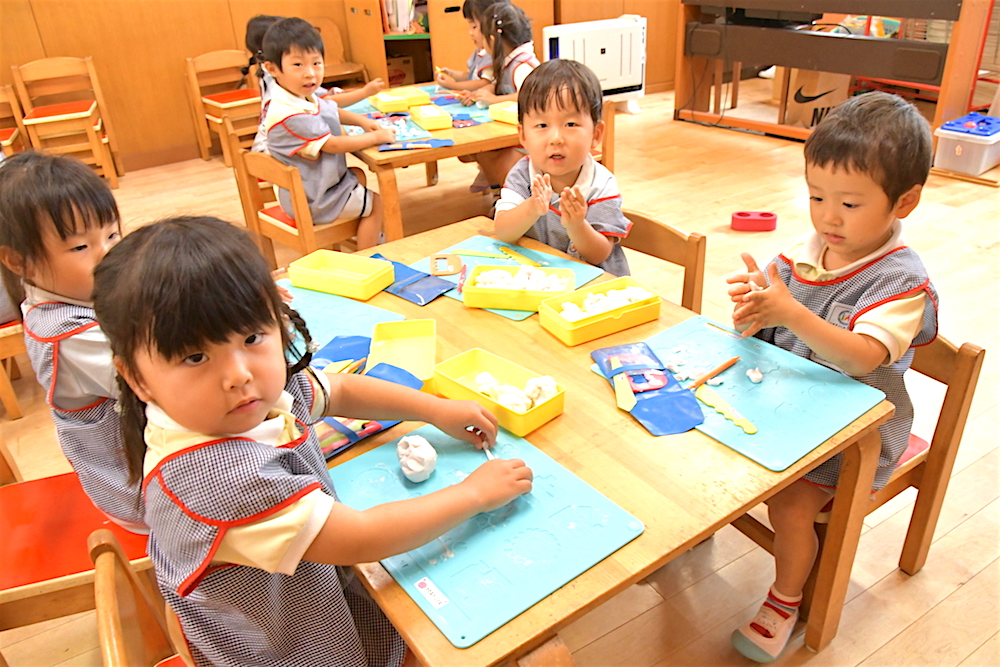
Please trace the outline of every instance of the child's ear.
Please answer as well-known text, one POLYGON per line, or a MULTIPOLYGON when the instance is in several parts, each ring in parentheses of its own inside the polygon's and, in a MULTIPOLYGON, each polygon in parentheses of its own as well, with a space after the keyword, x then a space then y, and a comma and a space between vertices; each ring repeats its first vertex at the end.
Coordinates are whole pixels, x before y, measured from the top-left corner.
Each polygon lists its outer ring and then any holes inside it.
POLYGON ((148 403, 151 397, 144 384, 141 377, 137 374, 132 374, 119 356, 114 356, 113 363, 117 372, 126 382, 139 399, 144 402, 148 403))
POLYGON ((23 278, 26 277, 27 270, 27 266, 23 256, 12 248, 8 246, 0 246, 0 261, 13 273, 23 278))
POLYGON ((523 124, 518 123, 517 127, 518 131, 518 136, 520 144, 523 146, 525 142, 525 140, 523 128, 523 124))
POLYGON ((900 219, 907 217, 916 207, 919 203, 923 185, 917 184, 901 196, 894 207, 895 216, 900 219))
POLYGON ((592 145, 592 149, 598 147, 602 143, 606 126, 605 122, 602 120, 595 124, 592 145))
POLYGON ((281 73, 280 66, 271 61, 264 61, 263 66, 266 71, 273 77, 275 77, 277 73, 281 73))

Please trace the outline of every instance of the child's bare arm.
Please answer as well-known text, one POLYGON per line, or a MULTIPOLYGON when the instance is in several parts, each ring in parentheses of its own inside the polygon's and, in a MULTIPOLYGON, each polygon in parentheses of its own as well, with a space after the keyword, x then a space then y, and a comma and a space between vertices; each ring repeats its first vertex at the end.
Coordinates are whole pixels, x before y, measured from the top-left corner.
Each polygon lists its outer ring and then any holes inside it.
POLYGON ((480 79, 464 80, 454 80, 448 85, 443 85, 441 86, 452 90, 470 91, 476 91, 490 84, 488 80, 479 78, 480 79))
MULTIPOLYGON (((884 344, 874 338, 839 327, 824 320, 794 298, 781 279, 776 266, 773 262, 767 269, 770 285, 764 289, 753 289, 743 294, 733 313, 734 325, 747 337, 764 328, 779 326, 789 329, 807 346, 821 358, 835 365, 851 376, 860 377, 866 375, 887 360, 889 353, 884 344)), ((757 267, 748 265, 752 272, 757 267)))
POLYGON ((338 502, 334 504, 324 526, 303 556, 303 560, 340 565, 350 565, 363 562, 372 562, 416 548, 434 539, 478 513, 490 511, 506 504, 518 496, 531 490, 532 472, 520 460, 484 459, 484 463, 462 482, 424 496, 376 506, 364 511, 357 511, 338 502))
POLYGON ((474 91, 471 96, 473 101, 481 101, 489 105, 491 105, 506 101, 518 101, 518 93, 513 93, 499 96, 494 93, 494 86, 490 84, 474 91))
POLYGON ((345 134, 337 136, 331 135, 323 145, 322 151, 330 153, 348 153, 378 145, 395 141, 395 132, 391 130, 382 128, 377 122, 364 116, 342 109, 338 110, 340 122, 344 125, 357 125, 365 130, 364 134, 350 135, 345 134))
POLYGON ((512 209, 496 212, 493 231, 499 240, 509 243, 513 243, 526 233, 535 223, 538 219, 548 211, 552 193, 550 177, 546 175, 535 175, 532 182, 532 195, 512 209))
POLYGON ((326 98, 335 101, 341 107, 351 105, 375 94, 382 90, 385 86, 384 82, 380 77, 366 83, 363 87, 357 89, 340 93, 327 95, 326 98))
POLYGON ((566 230, 572 244, 583 259, 592 264, 597 265, 606 260, 610 255, 614 247, 614 241, 596 230, 587 222, 586 217, 588 209, 586 198, 578 185, 571 188, 565 188, 561 194, 560 199, 561 223, 566 230))

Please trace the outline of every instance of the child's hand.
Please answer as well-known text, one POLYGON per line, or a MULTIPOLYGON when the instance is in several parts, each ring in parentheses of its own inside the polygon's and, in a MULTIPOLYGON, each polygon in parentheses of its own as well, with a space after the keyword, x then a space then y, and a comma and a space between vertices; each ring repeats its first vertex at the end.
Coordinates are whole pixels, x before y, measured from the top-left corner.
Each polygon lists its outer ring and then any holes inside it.
POLYGON ((386 83, 380 78, 376 78, 368 82, 364 87, 365 96, 370 96, 374 95, 386 87, 386 83))
POLYGON ((459 101, 464 106, 470 106, 474 104, 476 100, 472 94, 468 91, 461 91, 459 101))
POLYGON ((519 496, 530 492, 532 487, 532 472, 520 459, 493 459, 485 462, 469 475, 462 483, 472 486, 478 496, 481 512, 487 512, 500 508, 519 496))
POLYGON ((473 91, 472 96, 473 101, 477 102, 481 101, 488 105, 491 105, 497 102, 498 98, 496 95, 491 92, 489 87, 486 87, 473 91))
POLYGON ((372 136, 373 145, 379 145, 385 143, 393 143, 396 139, 396 134, 394 129, 388 128, 381 128, 379 129, 370 133, 372 136))
POLYGON ((587 203, 583 193, 579 186, 574 185, 572 188, 568 187, 564 189, 560 196, 560 210, 562 214, 560 221, 564 227, 584 222, 587 211, 587 203))
POLYGON ((754 289, 742 295, 742 301, 736 305, 733 315, 734 326, 739 329, 747 327, 742 334, 743 338, 751 336, 762 329, 779 326, 789 328, 796 318, 798 311, 804 308, 791 294, 779 275, 776 264, 772 263, 767 268, 770 285, 764 289, 754 289))
POLYGON ((727 275, 725 279, 728 284, 735 285, 727 291, 732 301, 738 304, 743 303, 743 296, 753 291, 764 288, 767 284, 763 273, 757 265, 753 257, 748 253, 742 253, 741 257, 746 266, 746 271, 738 271, 727 275))
POLYGON ((361 125, 362 129, 366 132, 375 132, 382 129, 381 123, 380 125, 377 120, 367 118, 363 118, 361 125))
POLYGON ((477 402, 469 400, 461 400, 441 399, 436 405, 436 409, 429 421, 451 437, 463 440, 472 444, 479 449, 495 444, 498 425, 496 417, 492 413, 477 402))
POLYGON ((530 200, 532 214, 538 217, 546 214, 549 209, 553 191, 551 187, 551 177, 547 174, 538 174, 533 177, 532 184, 532 192, 530 200))
POLYGON ((439 84, 445 87, 449 87, 456 82, 455 76, 449 68, 440 68, 435 77, 435 81, 439 84))

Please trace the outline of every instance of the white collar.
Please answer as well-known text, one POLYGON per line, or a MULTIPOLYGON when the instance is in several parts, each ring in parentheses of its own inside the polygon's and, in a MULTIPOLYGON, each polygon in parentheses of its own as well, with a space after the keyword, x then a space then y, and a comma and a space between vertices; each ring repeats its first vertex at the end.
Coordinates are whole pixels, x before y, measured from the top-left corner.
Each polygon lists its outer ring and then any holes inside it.
POLYGON ((291 108, 292 110, 304 112, 312 114, 316 113, 319 103, 318 99, 315 94, 311 94, 307 99, 293 94, 285 89, 275 80, 271 97, 272 104, 276 102, 283 106, 291 108))
MULTIPOLYGON (((269 412, 270 416, 257 426, 243 433, 221 435, 249 439, 272 446, 283 444, 279 440, 285 425, 284 413, 290 413, 293 402, 293 398, 287 391, 283 391, 278 400, 269 412)), ((148 423, 167 430, 191 433, 192 431, 182 426, 171 418, 157 405, 153 401, 146 404, 146 415, 148 423)))
POLYGON ((902 235, 902 225, 898 218, 894 221, 891 229, 892 233, 889 240, 873 252, 846 266, 833 270, 826 269, 823 265, 823 258, 829 244, 815 231, 808 234, 804 240, 802 254, 795 260, 796 264, 805 264, 820 272, 828 273, 836 277, 846 275, 868 264, 886 254, 890 251, 905 245, 902 235))
POLYGON ((93 302, 73 299, 57 294, 48 291, 26 282, 24 284, 27 305, 34 305, 44 302, 57 302, 81 306, 93 309, 93 302))
POLYGON ((503 65, 505 67, 517 56, 521 54, 530 52, 533 54, 534 47, 532 41, 530 41, 517 47, 513 50, 505 57, 503 65))

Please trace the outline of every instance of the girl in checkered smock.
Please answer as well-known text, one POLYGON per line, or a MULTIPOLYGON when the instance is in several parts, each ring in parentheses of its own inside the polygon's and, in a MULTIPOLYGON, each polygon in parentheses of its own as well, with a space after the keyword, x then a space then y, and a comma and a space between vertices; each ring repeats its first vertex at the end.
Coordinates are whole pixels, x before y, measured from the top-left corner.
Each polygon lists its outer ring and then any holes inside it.
POLYGON ((478 513, 500 507, 531 488, 531 471, 519 460, 490 460, 461 483, 429 495, 357 511, 338 502, 312 423, 327 415, 429 421, 450 435, 482 448, 495 442, 496 418, 474 401, 451 401, 362 375, 315 373, 289 340, 295 335, 308 350, 312 342, 303 320, 281 300, 262 256, 245 231, 213 218, 177 218, 140 228, 110 252, 95 274, 95 308, 111 343, 120 377, 123 433, 132 479, 141 478, 151 556, 160 588, 180 622, 196 665, 330 665, 367 667, 403 665, 407 653, 404 643, 346 565, 377 560, 421 546, 478 513))
MULTIPOLYGON (((873 487, 884 488, 906 447, 914 413, 902 376, 913 361, 914 347, 931 343, 937 334, 937 294, 917 253, 903 242, 901 221, 916 208, 931 165, 931 133, 926 121, 914 106, 897 96, 876 92, 854 97, 835 108, 816 127, 804 146, 813 230, 760 271, 750 254, 743 254, 746 271, 730 276, 734 326, 746 336, 756 334, 762 339, 882 390, 895 407, 895 415, 880 427, 881 451, 873 487)), ((789 640, 797 618, 803 587, 815 561, 819 545, 813 521, 833 495, 839 479, 840 454, 814 469, 768 501, 769 516, 774 530, 775 582, 755 618, 732 634, 732 645, 744 655, 761 663, 776 659, 789 640)))
POLYGON ((112 192, 90 168, 76 160, 28 151, 7 159, 0 169, 0 252, 4 282, 13 303, 21 306, 28 355, 39 382, 45 390, 61 448, 78 476, 83 488, 94 504, 118 524, 136 532, 144 532, 138 484, 129 481, 116 408, 117 389, 109 344, 97 323, 92 307, 93 269, 120 237, 119 213, 112 192))

